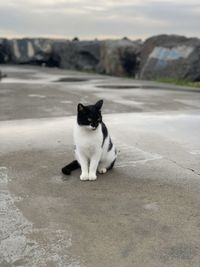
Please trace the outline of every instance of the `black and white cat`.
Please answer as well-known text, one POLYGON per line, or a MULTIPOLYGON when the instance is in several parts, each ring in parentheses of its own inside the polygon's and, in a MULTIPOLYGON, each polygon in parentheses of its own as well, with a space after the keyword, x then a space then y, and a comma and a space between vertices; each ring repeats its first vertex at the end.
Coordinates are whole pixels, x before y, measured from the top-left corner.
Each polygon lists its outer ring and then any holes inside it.
POLYGON ((97 171, 100 173, 105 173, 109 170, 113 168, 117 155, 116 150, 108 133, 107 127, 102 120, 101 109, 103 104, 103 100, 99 100, 95 105, 84 106, 83 104, 78 104, 77 111, 77 122, 75 123, 74 132, 75 154, 76 160, 75 160, 63 168, 62 171, 64 174, 68 175, 74 170, 81 167, 81 171, 80 180, 96 180, 97 176, 96 175, 97 171))

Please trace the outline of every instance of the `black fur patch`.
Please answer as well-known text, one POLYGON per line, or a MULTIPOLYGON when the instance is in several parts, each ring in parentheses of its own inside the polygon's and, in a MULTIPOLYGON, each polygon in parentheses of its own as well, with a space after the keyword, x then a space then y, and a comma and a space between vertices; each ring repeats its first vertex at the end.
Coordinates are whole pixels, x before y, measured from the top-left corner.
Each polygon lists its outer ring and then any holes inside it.
POLYGON ((106 126, 103 122, 101 123, 102 127, 103 138, 102 147, 103 147, 105 140, 108 135, 108 131, 106 126))
POLYGON ((79 168, 80 168, 80 166, 77 160, 72 161, 70 164, 69 164, 62 168, 62 173, 66 175, 70 175, 71 173, 71 171, 75 170, 79 168))
POLYGON ((108 150, 108 152, 112 149, 113 145, 111 138, 109 138, 109 144, 107 152, 108 150))

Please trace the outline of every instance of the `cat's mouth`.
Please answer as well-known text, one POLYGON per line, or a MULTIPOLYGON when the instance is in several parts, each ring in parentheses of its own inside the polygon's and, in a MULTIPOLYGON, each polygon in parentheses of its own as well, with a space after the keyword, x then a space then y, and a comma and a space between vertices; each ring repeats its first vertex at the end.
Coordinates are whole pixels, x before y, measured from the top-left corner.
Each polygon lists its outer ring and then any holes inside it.
POLYGON ((91 130, 93 131, 97 129, 97 127, 92 127, 91 125, 91 130))
POLYGON ((91 125, 90 124, 90 128, 93 132, 94 131, 97 129, 98 125, 93 126, 91 125))
POLYGON ((98 126, 95 127, 90 125, 86 127, 89 128, 87 129, 94 131, 96 130, 98 126))

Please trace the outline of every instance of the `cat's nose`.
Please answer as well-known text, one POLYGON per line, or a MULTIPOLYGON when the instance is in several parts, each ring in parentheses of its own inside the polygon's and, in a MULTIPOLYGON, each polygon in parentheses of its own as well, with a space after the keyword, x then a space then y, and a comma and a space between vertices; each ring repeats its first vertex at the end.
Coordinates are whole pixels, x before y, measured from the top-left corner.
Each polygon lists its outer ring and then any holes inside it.
POLYGON ((96 123, 92 123, 91 125, 93 128, 97 128, 98 126, 98 124, 96 123))

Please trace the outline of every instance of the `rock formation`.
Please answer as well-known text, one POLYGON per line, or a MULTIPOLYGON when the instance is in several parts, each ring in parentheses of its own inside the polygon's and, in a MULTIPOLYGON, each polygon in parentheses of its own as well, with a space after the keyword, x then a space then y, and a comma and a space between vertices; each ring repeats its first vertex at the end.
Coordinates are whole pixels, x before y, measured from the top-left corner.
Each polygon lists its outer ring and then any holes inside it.
POLYGON ((145 41, 142 47, 141 54, 141 60, 139 76, 142 79, 149 79, 154 80, 162 78, 170 78, 179 80, 200 81, 200 40, 196 38, 187 38, 182 36, 170 35, 161 35, 159 36, 151 37, 145 41))
POLYGON ((81 41, 77 38, 71 41, 67 40, 38 39, 30 38, 8 40, 4 38, 0 38, 0 63, 19 64, 36 64, 75 70, 88 71, 117 76, 128 76, 143 79, 157 80, 163 78, 170 78, 179 80, 200 81, 200 39, 194 38, 187 38, 182 36, 172 35, 160 35, 149 38, 143 43, 140 41, 132 41, 126 38, 120 40, 90 41, 81 41))
POLYGON ((96 71, 98 65, 100 61, 100 52, 101 42, 97 41, 81 41, 76 40, 72 41, 56 41, 54 42, 52 47, 51 62, 54 62, 55 65, 61 68, 88 71, 96 71))
POLYGON ((134 42, 126 39, 122 39, 124 40, 111 40, 103 41, 101 45, 101 58, 100 63, 98 68, 99 72, 111 75, 122 76, 130 76, 134 77, 136 74, 138 70, 140 59, 140 55, 141 43, 137 41, 134 42))

